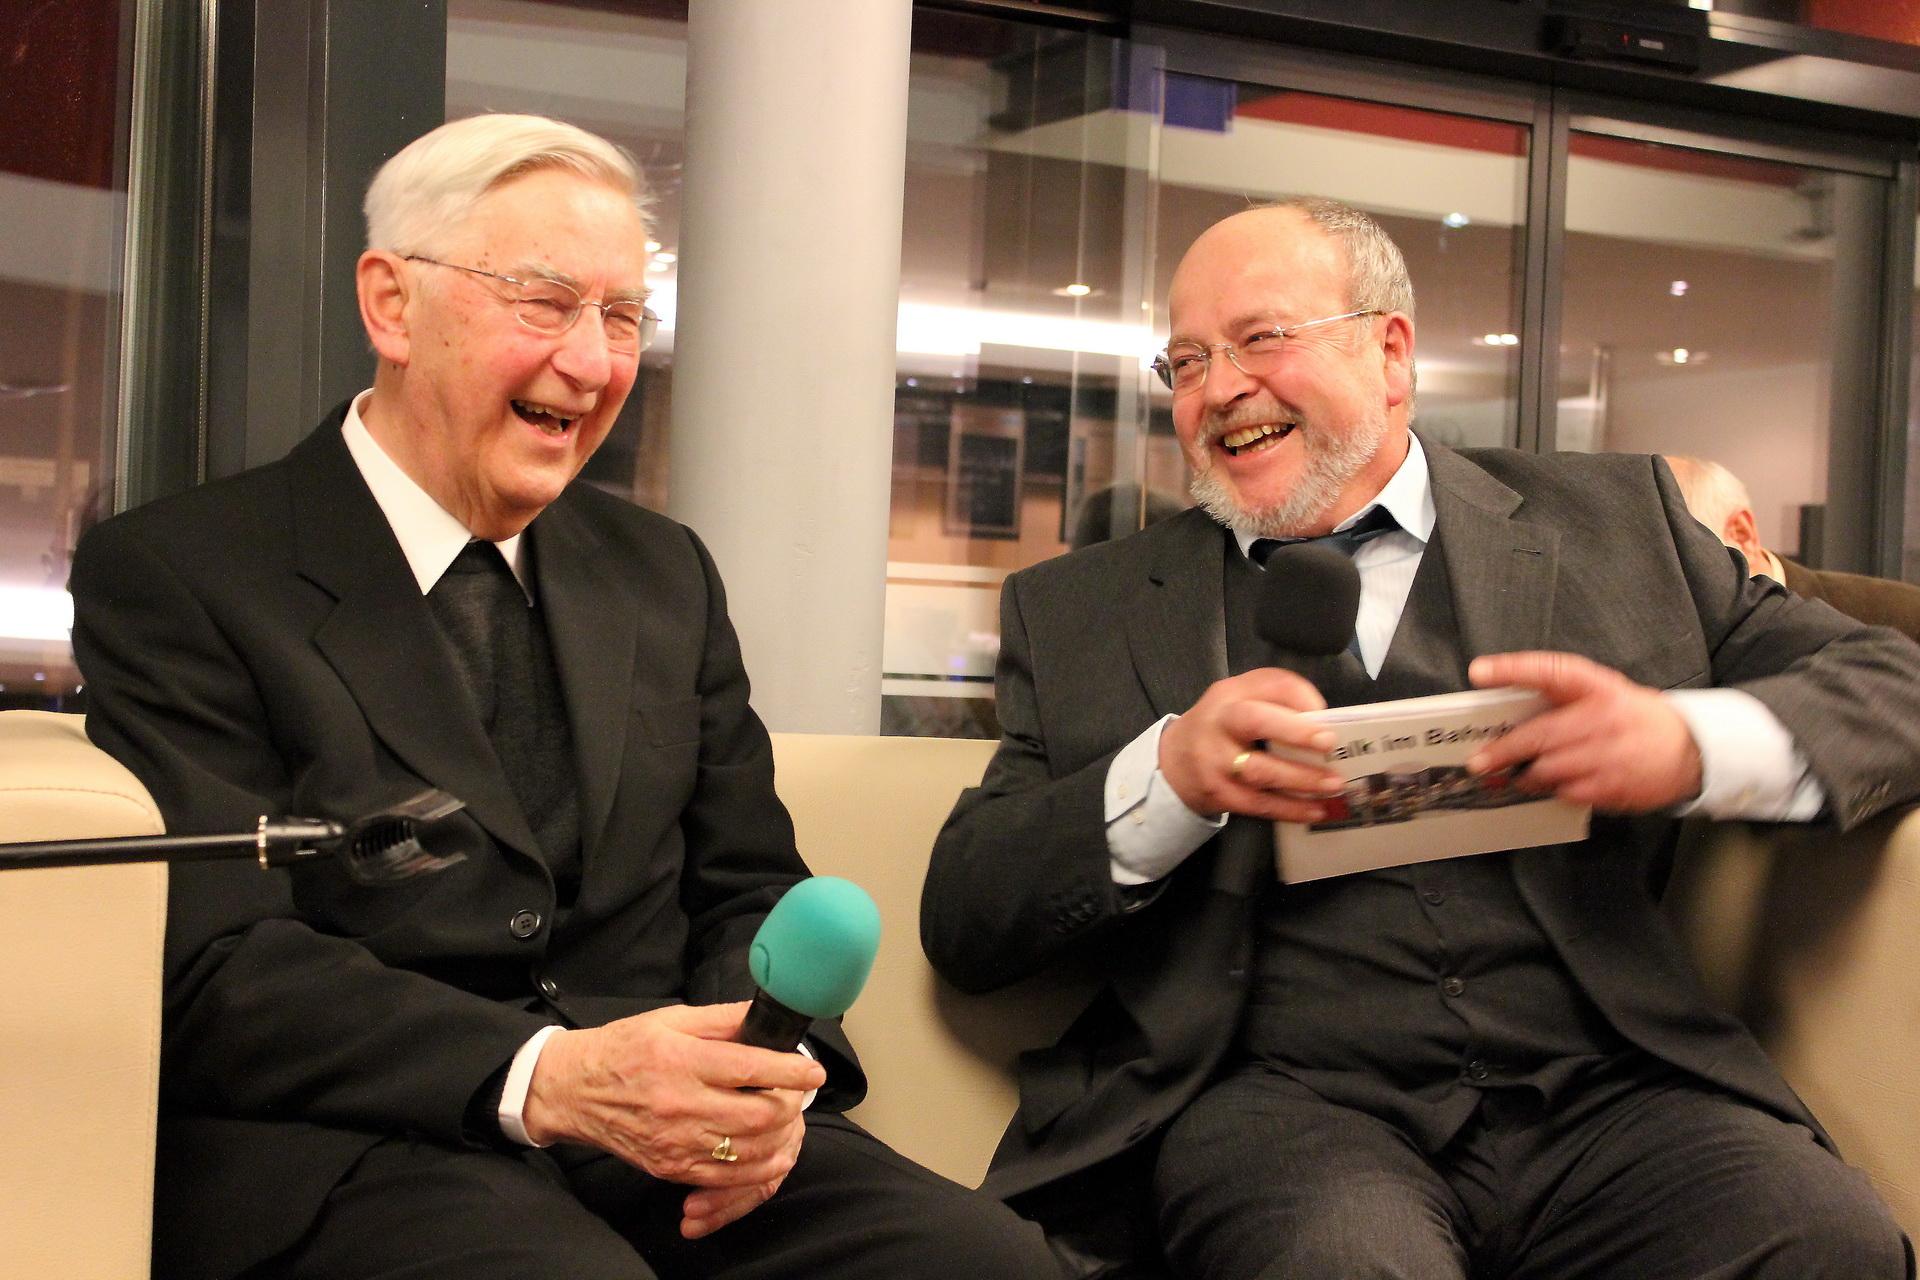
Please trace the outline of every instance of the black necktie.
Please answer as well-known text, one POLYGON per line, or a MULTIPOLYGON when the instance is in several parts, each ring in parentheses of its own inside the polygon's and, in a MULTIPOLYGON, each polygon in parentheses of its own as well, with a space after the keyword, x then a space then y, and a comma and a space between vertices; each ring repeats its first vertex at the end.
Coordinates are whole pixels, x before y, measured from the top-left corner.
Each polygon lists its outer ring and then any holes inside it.
MULTIPOLYGON (((1375 505, 1357 521, 1346 529, 1312 538, 1294 539, 1256 539, 1249 545, 1248 557, 1263 568, 1271 555, 1282 546, 1308 542, 1326 546, 1352 558, 1361 545, 1399 528, 1396 518, 1382 505, 1375 505)), ((1364 670, 1357 632, 1347 645, 1347 651, 1364 670)))
POLYGON ((541 620, 494 543, 470 540, 426 598, 452 647, 479 716, 523 812, 556 875, 566 879, 578 866, 578 812, 570 736, 556 670, 541 620))

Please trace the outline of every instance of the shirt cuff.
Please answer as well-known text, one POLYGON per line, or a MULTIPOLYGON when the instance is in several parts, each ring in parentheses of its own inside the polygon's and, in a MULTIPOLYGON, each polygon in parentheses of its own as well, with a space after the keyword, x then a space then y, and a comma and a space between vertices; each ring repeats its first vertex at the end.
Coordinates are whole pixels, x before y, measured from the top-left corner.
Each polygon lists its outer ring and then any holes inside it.
POLYGON ((531 1082, 541 1051, 549 1039, 564 1028, 554 1025, 543 1028, 530 1037, 515 1055, 510 1065, 498 1107, 497 1116, 501 1131, 511 1141, 528 1147, 544 1147, 552 1144, 534 1142, 527 1133, 524 1122, 524 1109, 531 1082))
POLYGON ((1226 814, 1206 817, 1193 813, 1168 783, 1157 767, 1159 741, 1165 726, 1177 717, 1167 714, 1120 751, 1109 766, 1104 793, 1104 810, 1112 880, 1119 885, 1141 885, 1164 878, 1225 825, 1226 814))
POLYGON ((1779 821, 1811 821, 1826 807, 1826 793, 1812 773, 1810 764, 1788 730, 1758 698, 1737 688, 1669 691, 1663 695, 1687 724, 1701 756, 1702 793, 1679 812, 1722 820, 1779 821))
MULTIPOLYGON (((806 1092, 801 1101, 800 1108, 803 1112, 809 1109, 817 1097, 819 1090, 814 1089, 806 1092)), ((817 1061, 817 1056, 803 1038, 797 1047, 797 1051, 810 1059, 817 1061)))

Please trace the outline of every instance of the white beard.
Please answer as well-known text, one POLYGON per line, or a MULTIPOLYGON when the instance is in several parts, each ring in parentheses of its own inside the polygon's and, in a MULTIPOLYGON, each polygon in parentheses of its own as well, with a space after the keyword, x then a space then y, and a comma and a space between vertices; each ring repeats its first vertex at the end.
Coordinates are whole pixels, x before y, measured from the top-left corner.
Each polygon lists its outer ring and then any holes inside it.
MULTIPOLYGON (((1305 536, 1374 457, 1387 431, 1387 416, 1383 405, 1345 432, 1320 430, 1303 421, 1292 432, 1305 450, 1305 471, 1291 490, 1269 506, 1255 508, 1242 505, 1215 466, 1210 443, 1200 451, 1199 465, 1194 465, 1190 496, 1217 521, 1244 538, 1286 538, 1305 536)), ((1218 434, 1208 432, 1209 442, 1218 434)))

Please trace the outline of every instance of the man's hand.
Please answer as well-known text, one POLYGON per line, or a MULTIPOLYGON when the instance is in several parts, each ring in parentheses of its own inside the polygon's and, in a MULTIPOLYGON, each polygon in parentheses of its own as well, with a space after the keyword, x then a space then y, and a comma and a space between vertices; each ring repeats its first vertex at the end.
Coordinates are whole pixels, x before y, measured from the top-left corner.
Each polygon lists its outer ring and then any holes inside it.
POLYGON ((1681 803, 1698 796, 1703 782, 1700 753, 1684 720, 1657 691, 1635 684, 1617 671, 1571 653, 1531 651, 1488 656, 1473 660, 1468 673, 1476 687, 1519 686, 1543 692, 1554 706, 1480 749, 1466 762, 1473 773, 1481 774, 1531 761, 1514 785, 1529 792, 1549 792, 1561 799, 1614 813, 1645 813, 1681 803))
POLYGON ((1185 805, 1196 814, 1208 817, 1226 812, 1282 821, 1311 823, 1325 816, 1320 798, 1339 792, 1344 782, 1340 775, 1323 765, 1286 761, 1265 752, 1263 743, 1323 753, 1335 746, 1336 734, 1301 717, 1301 712, 1325 709, 1324 699, 1308 680, 1285 669, 1263 668, 1215 682, 1187 712, 1168 724, 1159 741, 1159 770, 1185 805))
POLYGON ((825 1084, 825 1069, 805 1056, 732 1043, 747 1005, 666 1006, 597 1028, 559 1032, 543 1046, 522 1114, 529 1136, 538 1141, 571 1140, 604 1150, 658 1178, 698 1188, 687 1197, 681 1229, 688 1239, 708 1234, 747 1213, 775 1192, 797 1159, 804 1130, 800 1107, 804 1093, 825 1084), (723 1138, 730 1138, 736 1161, 718 1161, 710 1154, 723 1138))

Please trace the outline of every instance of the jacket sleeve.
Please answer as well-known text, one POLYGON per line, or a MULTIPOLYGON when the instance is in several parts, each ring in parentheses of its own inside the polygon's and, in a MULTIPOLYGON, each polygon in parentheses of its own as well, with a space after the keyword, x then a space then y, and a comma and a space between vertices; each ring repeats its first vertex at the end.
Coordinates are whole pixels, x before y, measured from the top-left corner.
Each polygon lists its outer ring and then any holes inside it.
POLYGON ((1149 897, 1125 894, 1113 881, 1103 812, 1106 773, 1124 738, 1087 760, 1062 761, 1047 739, 1023 597, 1027 577, 1016 573, 1003 586, 1001 610, 1002 639, 996 674, 996 705, 1003 737, 980 785, 963 793, 935 843, 921 901, 922 946, 937 971, 962 990, 975 992, 995 989, 1069 956, 1095 954, 1149 897))
POLYGON ((1820 602, 1797 597, 1769 579, 1748 577, 1713 534, 1689 515, 1663 460, 1652 462, 1673 539, 1706 634, 1713 685, 1739 688, 1759 699, 1789 731, 1827 794, 1829 819, 1844 831, 1895 805, 1920 797, 1920 647, 1893 629, 1865 626, 1820 602))
MULTIPOLYGON (((168 1105, 187 1110, 262 1118, 300 1118, 375 1131, 411 1130, 451 1142, 463 1140, 462 1113, 476 1090, 547 1019, 380 960, 358 941, 315 931, 296 911, 289 872, 265 872, 246 862, 177 863, 170 872, 164 996, 163 1093, 168 1105)), ((253 672, 168 555, 166 543, 119 519, 90 531, 76 553, 71 583, 76 609, 74 645, 87 682, 89 735, 147 785, 174 833, 249 831, 260 816, 293 812, 298 797, 253 672)), ((445 888, 428 877, 386 890, 381 904, 397 911, 445 888)))

